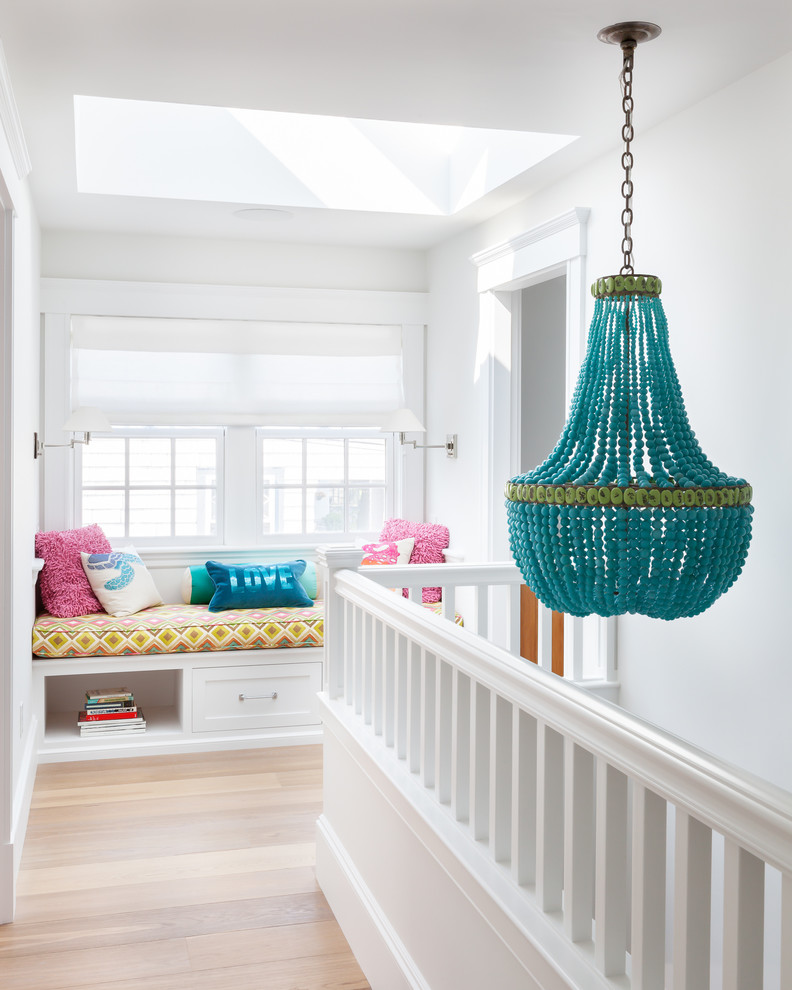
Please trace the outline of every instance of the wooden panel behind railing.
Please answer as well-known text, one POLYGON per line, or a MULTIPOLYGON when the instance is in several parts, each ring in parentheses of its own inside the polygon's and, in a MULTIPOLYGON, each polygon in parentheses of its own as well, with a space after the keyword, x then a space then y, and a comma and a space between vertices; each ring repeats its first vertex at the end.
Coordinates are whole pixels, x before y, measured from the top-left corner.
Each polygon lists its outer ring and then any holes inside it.
MULTIPOLYGON (((520 587, 520 656, 534 663, 539 663, 539 602, 532 590, 526 585, 520 587)), ((564 617, 562 612, 552 611, 551 616, 551 638, 552 673, 564 677, 564 617)))

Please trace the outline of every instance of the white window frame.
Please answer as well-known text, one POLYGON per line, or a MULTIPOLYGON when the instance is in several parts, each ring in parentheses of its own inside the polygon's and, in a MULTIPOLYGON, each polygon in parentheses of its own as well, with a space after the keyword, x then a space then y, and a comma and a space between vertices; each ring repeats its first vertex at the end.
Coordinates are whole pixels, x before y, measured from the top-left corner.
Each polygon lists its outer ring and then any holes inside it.
MULTIPOLYGON (((424 422, 425 337, 429 308, 428 293, 304 288, 281 288, 43 278, 40 285, 42 316, 42 439, 48 443, 63 443, 67 436, 60 429, 72 411, 70 384, 70 327, 72 314, 199 319, 285 321, 310 323, 399 325, 402 329, 405 403, 424 422)), ((256 470, 254 429, 230 426, 226 430, 223 491, 225 511, 223 547, 229 549, 256 545, 256 470)), ((40 463, 41 474, 41 529, 67 529, 76 526, 75 455, 69 448, 48 448, 40 463)), ((424 452, 392 444, 393 515, 422 520, 425 512, 424 452)), ((287 542, 296 549, 327 542, 323 533, 319 539, 287 542)), ((194 547, 205 545, 196 539, 194 547)))
MULTIPOLYGON (((312 428, 257 428, 255 432, 256 438, 256 489, 257 519, 256 538, 258 544, 288 545, 297 541, 301 543, 345 543, 376 540, 380 534, 376 531, 356 532, 349 531, 289 534, 265 534, 263 530, 263 508, 264 490, 263 473, 262 439, 273 438, 301 439, 328 438, 348 440, 360 438, 385 440, 386 474, 384 486, 386 496, 385 519, 393 515, 395 501, 393 459, 393 441, 391 436, 371 429, 312 428)), ((301 484, 283 484, 284 488, 302 488, 306 493, 310 486, 306 483, 304 470, 301 484)), ((346 481, 331 486, 347 489, 357 486, 346 481)))
MULTIPOLYGON (((193 428, 144 426, 146 427, 115 427, 112 433, 91 434, 93 436, 126 439, 136 438, 175 439, 195 437, 215 439, 217 447, 215 498, 217 530, 215 534, 194 536, 173 534, 168 537, 147 537, 135 535, 127 535, 112 538, 115 543, 131 542, 137 547, 162 546, 195 546, 199 541, 202 546, 222 545, 224 541, 224 522, 225 516, 224 493, 225 430, 219 427, 193 428)), ((82 513, 82 464, 84 447, 75 447, 74 472, 74 505, 75 525, 83 526, 82 513)), ((126 491, 127 497, 127 518, 129 509, 128 496, 133 487, 127 484, 114 489, 126 491)), ((166 488, 175 492, 177 488, 174 481, 166 488)), ((154 488, 161 488, 166 486, 150 486, 154 488)))

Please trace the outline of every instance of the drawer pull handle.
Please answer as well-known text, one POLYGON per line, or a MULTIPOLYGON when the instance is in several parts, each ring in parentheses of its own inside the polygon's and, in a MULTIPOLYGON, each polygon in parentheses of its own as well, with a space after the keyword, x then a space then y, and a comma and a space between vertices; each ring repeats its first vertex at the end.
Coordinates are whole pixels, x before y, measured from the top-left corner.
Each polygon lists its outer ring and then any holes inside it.
POLYGON ((243 702, 247 700, 275 700, 279 697, 277 691, 270 694, 261 696, 252 696, 241 693, 239 695, 239 700, 243 702))

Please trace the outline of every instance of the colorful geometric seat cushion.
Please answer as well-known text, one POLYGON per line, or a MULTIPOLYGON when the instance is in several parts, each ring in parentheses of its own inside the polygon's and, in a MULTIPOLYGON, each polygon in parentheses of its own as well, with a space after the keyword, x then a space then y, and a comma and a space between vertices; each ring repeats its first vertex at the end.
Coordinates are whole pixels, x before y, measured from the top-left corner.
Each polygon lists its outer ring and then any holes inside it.
POLYGON ((59 618, 46 614, 38 615, 33 628, 33 654, 39 657, 54 658, 136 655, 235 650, 319 647, 323 646, 324 607, 321 603, 301 608, 243 609, 209 612, 206 605, 166 605, 149 608, 132 615, 119 617, 98 613, 70 618, 59 618))

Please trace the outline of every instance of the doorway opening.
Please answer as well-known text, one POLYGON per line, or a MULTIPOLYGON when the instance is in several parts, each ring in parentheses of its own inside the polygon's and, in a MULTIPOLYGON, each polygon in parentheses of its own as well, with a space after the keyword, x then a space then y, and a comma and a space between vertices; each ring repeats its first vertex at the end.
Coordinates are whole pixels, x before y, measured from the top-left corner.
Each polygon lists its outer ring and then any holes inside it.
MULTIPOLYGON (((567 304, 567 284, 566 271, 519 290, 519 329, 515 335, 518 354, 516 365, 517 386, 515 398, 516 406, 517 445, 519 450, 518 473, 527 472, 544 461, 554 447, 564 426, 566 409, 565 390, 567 304)), ((539 663, 541 643, 539 601, 527 585, 521 587, 520 614, 520 650, 522 657, 534 663, 539 663)), ((550 669, 560 676, 564 675, 564 618, 562 613, 552 611, 550 626, 550 669)))
MULTIPOLYGON (((482 416, 487 425, 481 468, 482 502, 487 529, 489 559, 502 561, 510 556, 503 486, 508 479, 535 466, 549 455, 560 435, 584 355, 586 335, 585 310, 588 294, 585 273, 588 209, 577 208, 471 257, 477 267, 480 299, 480 351, 486 357, 483 365, 482 416), (547 372, 539 359, 541 346, 551 347, 547 372), (523 351, 528 362, 532 352, 536 361, 525 371, 522 366, 523 351), (535 339, 534 333, 546 333, 547 339, 535 339), (552 331, 542 331, 542 326, 552 326, 552 331)), ((612 700, 615 694, 615 620, 591 616, 584 619, 565 615, 554 620, 551 611, 537 602, 538 641, 536 647, 537 661, 544 669, 553 669, 552 627, 563 627, 563 643, 556 645, 556 670, 560 670, 559 653, 563 660, 563 676, 581 682, 603 684, 612 700)))

